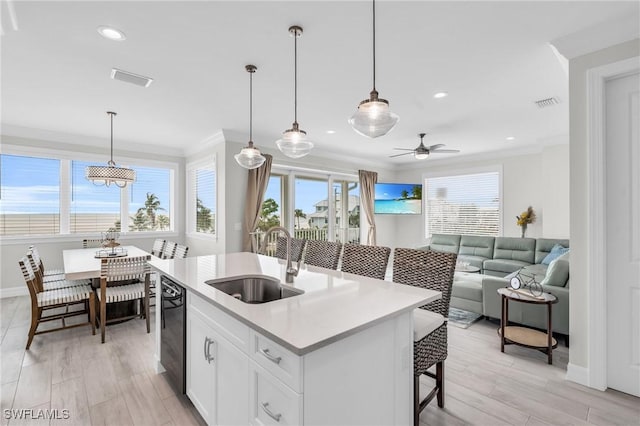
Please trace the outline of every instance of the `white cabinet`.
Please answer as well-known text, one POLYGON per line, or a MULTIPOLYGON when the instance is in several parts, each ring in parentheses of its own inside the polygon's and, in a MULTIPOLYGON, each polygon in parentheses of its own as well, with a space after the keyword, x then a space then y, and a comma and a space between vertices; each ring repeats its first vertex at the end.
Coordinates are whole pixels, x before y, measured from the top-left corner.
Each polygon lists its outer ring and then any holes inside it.
POLYGON ((403 425, 412 423, 413 395, 413 336, 410 311, 338 339, 334 342, 300 356, 229 315, 196 295, 189 293, 187 316, 187 393, 198 410, 209 425, 316 425, 339 424, 362 425, 403 425))
POLYGON ((190 304, 187 311, 187 394, 204 419, 208 424, 233 425, 247 425, 248 404, 249 364, 248 356, 225 338, 216 326, 216 322, 200 310, 200 306, 190 304))

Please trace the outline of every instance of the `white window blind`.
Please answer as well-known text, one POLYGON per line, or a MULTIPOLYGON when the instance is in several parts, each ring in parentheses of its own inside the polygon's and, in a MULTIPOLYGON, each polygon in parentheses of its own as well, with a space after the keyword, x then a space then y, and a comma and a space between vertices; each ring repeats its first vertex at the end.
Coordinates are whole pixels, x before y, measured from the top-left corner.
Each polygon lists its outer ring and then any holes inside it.
POLYGON ((216 180, 215 161, 203 161, 188 165, 188 187, 189 195, 188 199, 189 231, 203 234, 212 235, 216 233, 216 180))
POLYGON ((60 160, 1 154, 0 159, 0 235, 22 235, 55 234, 60 232, 60 160))
POLYGON ((500 172, 487 172, 461 175, 426 178, 425 183, 427 196, 426 201, 425 229, 427 239, 433 234, 454 234, 492 236, 498 236, 500 231, 500 172))
POLYGON ((170 213, 171 197, 171 172, 169 169, 142 167, 132 167, 136 172, 136 181, 129 188, 129 231, 135 232, 154 231, 166 231, 172 228, 170 213))
POLYGON ((70 233, 96 233, 105 232, 111 228, 120 229, 121 220, 120 213, 121 189, 114 185, 108 186, 96 186, 85 178, 85 170, 87 166, 97 164, 97 162, 72 161, 71 174, 70 233))

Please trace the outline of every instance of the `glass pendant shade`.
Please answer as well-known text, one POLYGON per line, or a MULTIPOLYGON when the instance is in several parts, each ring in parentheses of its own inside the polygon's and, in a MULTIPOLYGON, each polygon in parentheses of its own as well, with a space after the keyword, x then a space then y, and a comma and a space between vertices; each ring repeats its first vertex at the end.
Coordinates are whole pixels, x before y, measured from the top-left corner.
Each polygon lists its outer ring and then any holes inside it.
POLYGON ((357 110, 348 121, 349 123, 357 133, 370 138, 375 138, 386 134, 393 129, 399 120, 399 116, 389 110, 389 101, 379 98, 376 88, 376 35, 375 26, 376 22, 375 13, 375 0, 372 1, 373 53, 373 88, 368 99, 366 99, 360 103, 357 110))
POLYGON ((240 153, 235 155, 234 157, 237 163, 242 167, 248 169, 254 169, 260 167, 266 160, 264 156, 262 156, 259 150, 255 148, 252 139, 252 104, 253 106, 252 98, 252 76, 258 68, 254 65, 246 65, 245 69, 250 75, 250 116, 249 121, 250 133, 248 146, 243 148, 240 153))
POLYGON ((110 115, 111 121, 111 141, 110 145, 111 149, 111 156, 107 166, 87 166, 85 170, 85 177, 97 186, 109 186, 112 184, 120 188, 124 188, 127 184, 135 182, 136 178, 135 170, 122 167, 117 167, 115 162, 113 160, 113 117, 118 114, 114 112, 106 112, 110 115))
POLYGON ((387 100, 377 98, 377 92, 373 91, 370 98, 361 102, 358 109, 348 121, 356 132, 366 137, 375 138, 386 134, 393 129, 399 120, 399 116, 389 110, 389 105, 387 100))
POLYGON ((302 36, 303 29, 298 26, 292 26, 288 29, 290 34, 294 39, 294 121, 291 129, 285 130, 281 139, 277 140, 276 144, 279 150, 287 157, 296 159, 306 156, 313 149, 314 145, 311 141, 307 139, 307 135, 305 131, 301 130, 297 121, 297 39, 302 36))
POLYGON ((261 155, 260 151, 256 148, 254 146, 252 141, 249 141, 248 146, 242 149, 240 153, 235 155, 234 157, 238 164, 243 167, 249 169, 254 169, 260 167, 265 161, 265 157, 261 155))
POLYGON ((293 158, 300 158, 305 156, 313 149, 314 145, 311 141, 307 139, 307 136, 305 131, 299 129, 298 123, 293 123, 293 127, 285 131, 282 138, 276 141, 276 145, 281 152, 288 157, 293 158))

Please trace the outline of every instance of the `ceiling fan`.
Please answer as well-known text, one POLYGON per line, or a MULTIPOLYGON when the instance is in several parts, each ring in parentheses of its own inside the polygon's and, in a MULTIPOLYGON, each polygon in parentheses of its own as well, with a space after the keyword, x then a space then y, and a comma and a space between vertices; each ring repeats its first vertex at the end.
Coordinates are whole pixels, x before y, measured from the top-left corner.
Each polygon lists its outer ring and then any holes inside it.
POLYGON ((426 133, 419 133, 420 140, 420 144, 416 149, 394 148, 396 150, 410 151, 407 152, 390 156, 390 158, 411 154, 414 154, 415 159, 426 159, 432 153, 457 153, 461 151, 453 149, 439 149, 445 146, 444 144, 438 144, 432 145, 428 147, 423 144, 423 139, 426 133))

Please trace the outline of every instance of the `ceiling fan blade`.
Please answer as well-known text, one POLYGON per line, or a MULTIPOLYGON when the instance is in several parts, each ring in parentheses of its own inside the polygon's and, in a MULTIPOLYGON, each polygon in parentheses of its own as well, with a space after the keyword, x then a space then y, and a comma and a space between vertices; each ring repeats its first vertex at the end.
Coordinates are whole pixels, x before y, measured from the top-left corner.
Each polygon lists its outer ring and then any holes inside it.
POLYGON ((389 158, 398 157, 400 156, 412 154, 414 152, 407 152, 405 153, 398 154, 390 156, 389 157, 389 158))
POLYGON ((457 153, 461 152, 459 150, 451 149, 439 149, 437 150, 431 150, 431 153, 457 153))
POLYGON ((446 146, 443 144, 435 144, 430 146, 427 148, 431 151, 436 150, 440 148, 446 146))
POLYGON ((415 151, 415 149, 411 149, 399 148, 392 148, 395 150, 413 151, 415 151))

